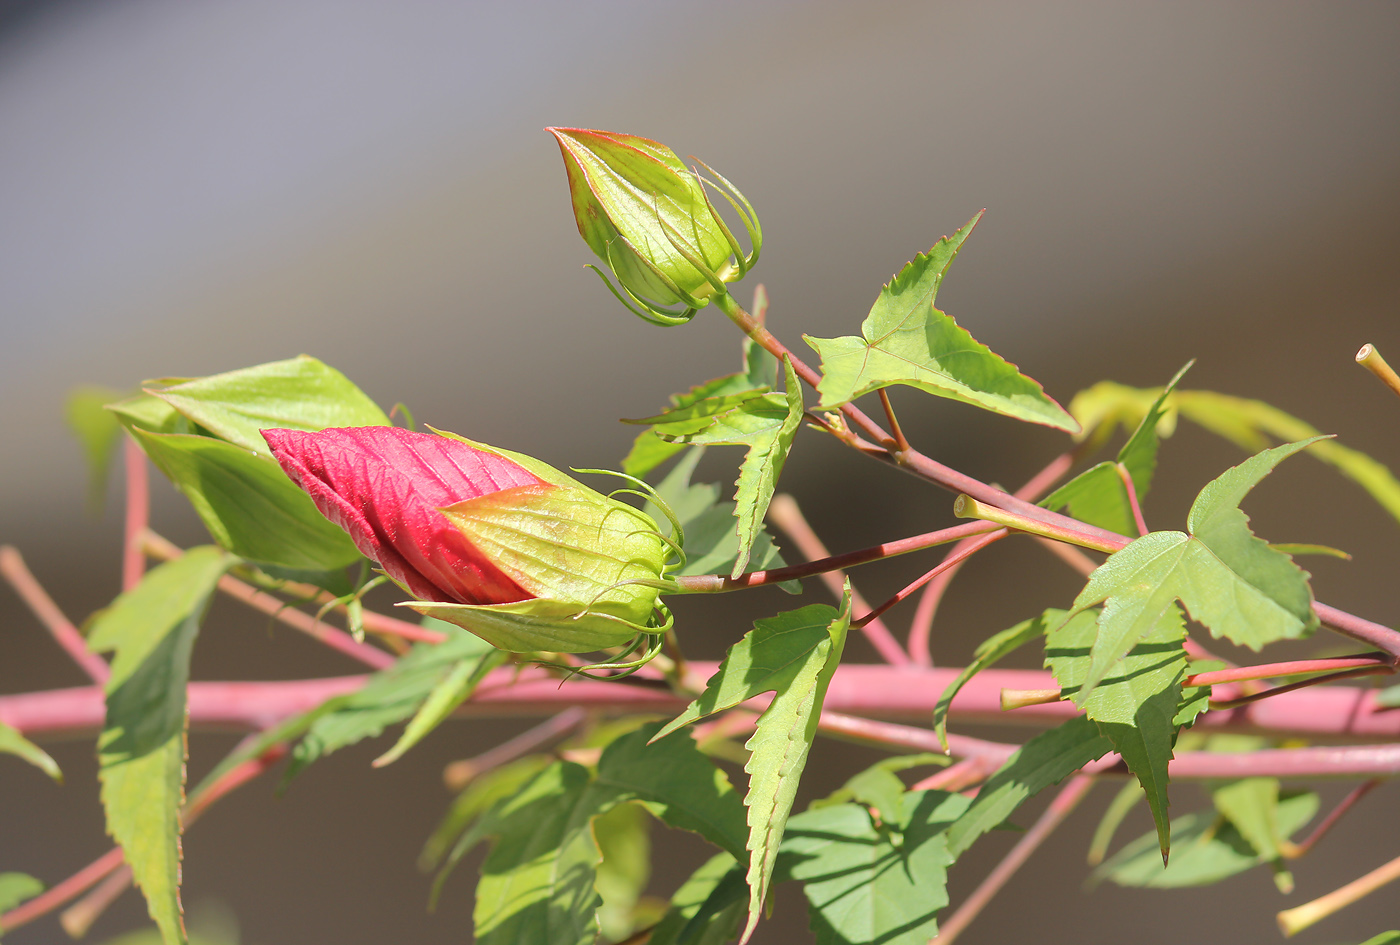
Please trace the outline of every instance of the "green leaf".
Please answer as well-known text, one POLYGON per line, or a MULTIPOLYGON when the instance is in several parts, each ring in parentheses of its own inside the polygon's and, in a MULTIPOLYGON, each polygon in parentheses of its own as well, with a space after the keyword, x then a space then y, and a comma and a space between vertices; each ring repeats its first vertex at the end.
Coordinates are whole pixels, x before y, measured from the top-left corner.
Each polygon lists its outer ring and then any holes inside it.
POLYGON ((953 236, 941 238, 927 254, 918 254, 881 292, 861 327, 862 337, 849 336, 829 339, 803 337, 821 356, 823 376, 818 386, 821 408, 836 407, 881 388, 902 384, 1019 419, 1077 432, 1078 424, 1035 382, 975 340, 949 316, 933 306, 937 290, 966 237, 981 217, 980 212, 953 236))
POLYGON ((122 425, 130 429, 139 429, 154 433, 187 433, 198 432, 195 425, 176 411, 173 407, 153 395, 143 392, 132 397, 106 406, 122 425))
POLYGON ((1139 503, 1143 501, 1151 486, 1159 443, 1158 427, 1168 415, 1167 399, 1191 365, 1187 363, 1146 408, 1136 428, 1119 452, 1116 462, 1099 463, 1063 485, 1039 504, 1055 511, 1068 505, 1072 515, 1079 520, 1122 534, 1137 536, 1138 531, 1130 500, 1119 471, 1120 465, 1131 477, 1139 503))
POLYGON ((186 942, 179 902, 181 810, 185 770, 186 689, 191 651, 209 595, 232 560, 218 549, 202 546, 150 571, 138 586, 118 597, 112 606, 97 617, 88 639, 93 651, 116 651, 106 688, 106 720, 98 740, 101 792, 109 832, 121 847, 166 945, 186 942))
POLYGON ((1276 551, 1290 556, 1313 555, 1332 557, 1350 561, 1352 557, 1350 554, 1334 547, 1316 544, 1298 543, 1270 543, 1270 547, 1276 551))
POLYGON ((688 733, 659 735, 660 723, 649 723, 611 742, 599 760, 596 781, 598 791, 610 792, 616 802, 638 801, 653 815, 674 827, 697 833, 739 859, 745 856, 746 829, 743 805, 724 772, 701 753, 688 733))
POLYGON ((1186 674, 1187 662, 1183 646, 1186 634, 1180 609, 1170 604, 1154 625, 1130 653, 1112 665, 1099 686, 1086 696, 1080 688, 1088 674, 1096 629, 1093 611, 1083 611, 1054 629, 1047 638, 1045 664, 1051 669, 1064 694, 1071 697, 1098 724, 1141 785, 1156 823, 1163 859, 1167 857, 1171 845, 1168 809, 1168 770, 1176 734, 1176 718, 1182 699, 1182 681, 1186 674))
POLYGON ((938 791, 909 792, 902 807, 908 813, 885 828, 876 825, 865 807, 846 804, 809 811, 791 818, 782 849, 783 873, 803 882, 812 926, 818 945, 922 945, 937 934, 936 913, 947 904, 946 871, 955 858, 948 848, 947 828, 969 807, 967 798, 938 791))
POLYGON ((19 731, 0 721, 0 753, 7 753, 15 756, 38 768, 55 781, 63 783, 63 776, 56 762, 42 749, 24 737, 19 731))
POLYGON ((305 736, 295 747, 283 781, 284 785, 311 763, 337 750, 381 734, 385 728, 413 715, 439 684, 449 677, 461 661, 480 660, 491 653, 490 645, 467 631, 449 625, 441 628, 450 638, 440 643, 420 643, 392 665, 372 675, 363 688, 331 700, 307 714, 311 718, 305 736))
MULTIPOLYGON (((683 575, 729 573, 739 557, 739 538, 734 524, 735 502, 720 499, 720 490, 717 484, 692 484, 690 480, 705 447, 691 447, 689 453, 679 461, 656 487, 657 495, 670 506, 684 532, 686 564, 671 574, 683 575)), ((749 567, 757 571, 780 567, 786 564, 765 527, 757 533, 751 551, 749 567)), ((666 519, 658 506, 649 503, 644 510, 654 520, 661 522, 666 519)), ((780 586, 792 593, 800 592, 800 582, 786 582, 780 586)))
MULTIPOLYGON (((766 393, 774 388, 776 380, 777 359, 746 337, 743 342, 744 371, 713 379, 669 398, 672 411, 688 408, 704 400, 749 392, 766 393)), ((655 430, 646 430, 638 436, 622 465, 623 471, 634 476, 643 476, 685 448, 684 444, 667 441, 658 436, 655 430)))
POLYGON ((121 425, 104 406, 122 396, 120 392, 107 388, 84 385, 70 392, 66 403, 65 418, 70 429, 81 443, 89 469, 88 500, 89 507, 96 510, 102 506, 112 454, 121 431, 121 425))
POLYGON ((673 896, 669 910, 651 932, 647 945, 722 945, 736 934, 744 914, 745 898, 744 868, 730 855, 722 852, 713 857, 694 872, 673 896))
POLYGON ((664 415, 667 419, 653 427, 663 439, 693 445, 742 445, 748 448, 740 470, 735 499, 739 550, 730 574, 736 578, 745 570, 753 547, 762 531, 762 522, 804 412, 800 384, 790 364, 785 365, 786 395, 751 392, 712 399, 664 415))
POLYGON ((602 936, 609 941, 618 941, 627 937, 636 929, 635 911, 649 879, 651 866, 650 819, 645 811, 636 804, 624 803, 616 806, 593 821, 593 831, 601 856, 595 879, 595 887, 603 901, 597 913, 602 936))
POLYGON ((45 885, 39 880, 26 874, 17 872, 0 872, 0 913, 6 912, 44 891, 45 885))
POLYGON ((1035 736, 1018 749, 984 785, 966 812, 948 829, 948 847, 955 858, 971 846, 978 837, 1002 823, 1027 799, 1101 757, 1112 749, 1112 744, 1099 730, 1095 722, 1083 716, 1076 716, 1056 728, 1035 736))
POLYGON ((755 629, 731 647, 703 694, 659 733, 658 738, 701 717, 730 708, 761 693, 775 691, 774 698, 758 720, 754 736, 745 744, 752 754, 745 770, 751 777, 747 796, 750 862, 747 877, 750 890, 749 916, 742 941, 747 941, 761 915, 778 848, 815 733, 825 693, 840 659, 850 621, 849 591, 839 613, 827 605, 813 605, 755 622, 755 629))
POLYGON ((1247 517, 1237 507, 1240 500, 1283 459, 1315 441, 1303 441, 1266 451, 1225 472, 1200 492, 1188 517, 1189 533, 1158 531, 1138 539, 1110 557, 1093 574, 1073 604, 1075 613, 1105 602, 1082 691, 1086 698, 1110 668, 1143 639, 1174 600, 1181 600, 1193 618, 1208 627, 1213 635, 1256 650, 1274 640, 1304 636, 1317 626, 1307 574, 1250 532, 1247 517))
POLYGON ((444 678, 430 692, 406 727, 401 737, 391 749, 373 762, 374 767, 381 767, 396 760, 425 737, 451 715, 453 711, 470 697, 489 672, 507 661, 507 655, 481 641, 482 651, 478 656, 460 660, 444 678))
POLYGON ((363 392, 338 371, 309 356, 302 356, 180 383, 150 392, 173 407, 181 414, 220 438, 268 458, 272 456, 259 430, 273 428, 315 431, 330 427, 391 426, 389 418, 363 392))
POLYGON ((974 659, 944 691, 934 708, 933 726, 942 744, 947 751, 946 722, 951 703, 963 686, 974 676, 1025 644, 1045 633, 1047 629, 1063 620, 1066 612, 1051 608, 1039 616, 1022 622, 993 635, 979 645, 974 652, 974 659))
POLYGON ((191 503, 215 541, 228 551, 255 561, 293 569, 323 571, 346 567, 362 558, 348 534, 321 514, 310 497, 292 482, 275 463, 228 442, 204 436, 150 433, 134 426, 130 430, 145 452, 191 503))
POLYGON ((1251 847, 1265 860, 1277 860, 1281 855, 1280 845, 1282 840, 1278 814, 1280 799, 1280 785, 1276 778, 1252 777, 1235 780, 1212 790, 1212 801, 1217 812, 1231 824, 1251 847))
POLYGON ((553 945, 592 945, 599 929, 595 913, 601 900, 593 884, 600 854, 591 829, 594 818, 611 808, 613 798, 592 790, 587 769, 571 762, 559 762, 545 769, 519 792, 490 814, 490 832, 498 837, 481 870, 474 913, 475 941, 480 945, 515 945, 538 942, 553 945))
MULTIPOLYGON (((1131 842, 1091 874, 1090 886, 1106 880, 1125 887, 1174 888, 1212 884, 1266 862, 1232 825, 1223 822, 1212 812, 1199 812, 1173 818, 1171 831, 1176 841, 1174 854, 1169 865, 1164 867, 1159 856, 1158 839, 1155 830, 1131 842)), ((1318 809, 1317 794, 1304 792, 1281 799, 1278 809, 1278 824, 1283 835, 1290 835, 1309 821, 1318 809)))
POLYGON ((1139 785, 1128 781, 1110 803, 1092 837, 1087 856, 1088 865, 1096 866, 1102 862, 1117 830, 1128 813, 1145 797, 1139 785))
POLYGON ((1361 945, 1397 945, 1400 941, 1400 931, 1389 931, 1373 937, 1361 945))

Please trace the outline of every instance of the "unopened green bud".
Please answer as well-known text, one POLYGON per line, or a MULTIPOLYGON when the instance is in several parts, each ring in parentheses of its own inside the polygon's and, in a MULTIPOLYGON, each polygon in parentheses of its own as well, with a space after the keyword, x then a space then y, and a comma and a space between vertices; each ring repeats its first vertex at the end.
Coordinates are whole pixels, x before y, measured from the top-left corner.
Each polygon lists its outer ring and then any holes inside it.
POLYGON ((612 289, 629 309, 650 322, 667 325, 684 323, 729 283, 742 277, 757 259, 763 235, 751 206, 726 180, 710 171, 730 192, 720 191, 743 220, 752 248, 746 255, 710 200, 703 181, 668 148, 653 140, 629 135, 584 129, 548 128, 559 143, 566 167, 578 230, 590 248, 616 276, 622 290, 612 289))

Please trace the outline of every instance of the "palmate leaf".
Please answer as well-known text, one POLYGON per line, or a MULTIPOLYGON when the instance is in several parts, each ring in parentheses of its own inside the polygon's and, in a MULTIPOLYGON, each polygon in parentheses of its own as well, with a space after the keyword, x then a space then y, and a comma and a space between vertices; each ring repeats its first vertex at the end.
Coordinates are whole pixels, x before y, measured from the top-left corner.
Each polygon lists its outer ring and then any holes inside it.
POLYGON ((951 703, 963 686, 974 676, 1025 644, 1046 633, 1048 629, 1061 623, 1066 615, 1065 610, 1049 609, 1039 616, 1019 623, 995 634, 979 645, 974 652, 974 658, 945 690, 936 703, 933 714, 933 725, 943 747, 947 751, 946 722, 951 703))
MULTIPOLYGON (((1212 884, 1268 861, 1245 840, 1234 826, 1221 820, 1214 812, 1198 812, 1173 818, 1171 830, 1177 847, 1169 865, 1164 866, 1160 858, 1156 832, 1151 832, 1129 843, 1094 871, 1090 879, 1091 886, 1106 880, 1125 887, 1174 888, 1212 884)), ((1318 809, 1318 796, 1309 791, 1284 797, 1279 804, 1277 815, 1281 835, 1289 836, 1309 821, 1318 809)))
POLYGON ((1046 642, 1045 663, 1061 686, 1063 694, 1073 699, 1100 727, 1139 782, 1145 794, 1157 828, 1163 859, 1167 857, 1171 844, 1168 810, 1168 764, 1172 757, 1177 728, 1176 717, 1182 701, 1182 681, 1188 668, 1184 650, 1185 630, 1180 609, 1172 603, 1130 653, 1111 667, 1100 685, 1085 697, 1080 687, 1087 676, 1096 629, 1094 612, 1083 611, 1051 632, 1046 642))
POLYGON ((62 783, 63 777, 58 765, 48 753, 24 737, 19 731, 0 721, 0 752, 13 755, 38 768, 55 781, 62 783))
POLYGON ((314 431, 329 427, 390 426, 389 418, 356 386, 338 371, 315 358, 303 356, 182 382, 151 392, 185 417, 217 437, 268 458, 272 457, 259 431, 270 427, 314 431))
MULTIPOLYGON (((743 343, 744 371, 716 378, 670 397, 671 410, 682 410, 708 399, 747 393, 763 394, 775 389, 778 360, 747 337, 743 343)), ((653 428, 640 433, 622 464, 622 470, 630 475, 644 476, 671 457, 685 449, 685 444, 662 439, 653 428)), ((759 317, 767 303, 760 286, 755 299, 755 316, 759 317)))
POLYGON ((852 802, 871 808, 882 823, 896 824, 903 821, 905 815, 904 800, 908 796, 904 782, 894 773, 916 767, 949 765, 950 759, 943 754, 918 753, 911 755, 900 755, 882 759, 848 779, 843 786, 824 798, 815 800, 809 805, 809 809, 817 809, 852 802))
POLYGON ((946 871, 954 860, 947 843, 947 829, 970 806, 968 798, 939 791, 908 792, 900 805, 904 815, 877 825, 864 805, 842 804, 811 810, 790 818, 780 857, 780 877, 802 880, 812 926, 818 945, 922 945, 937 933, 936 913, 947 904, 946 871))
POLYGON ((132 426, 131 433, 158 468, 187 497, 215 541, 226 550, 256 562, 305 571, 327 571, 341 569, 361 559, 360 553, 346 532, 323 517, 311 499, 272 460, 252 454, 247 449, 213 437, 174 433, 154 433, 132 426))
POLYGON ((647 743, 659 727, 653 723, 618 739, 603 752, 596 774, 571 761, 552 764, 489 812, 452 852, 456 859, 482 836, 497 838, 481 872, 474 916, 477 942, 484 944, 525 942, 592 943, 598 931, 596 912, 601 901, 596 888, 596 872, 602 856, 593 834, 596 820, 623 803, 636 802, 674 827, 701 832, 707 838, 742 853, 743 822, 742 805, 723 773, 699 753, 690 737, 678 735, 647 743))
POLYGON ((749 562, 752 549, 762 531, 762 523, 804 412, 800 384, 789 362, 784 362, 786 394, 748 392, 711 398, 640 421, 653 424, 653 431, 665 441, 691 445, 741 445, 748 448, 736 484, 734 515, 737 521, 738 551, 730 573, 734 578, 743 573, 749 562))
POLYGON ((372 763, 376 767, 381 767, 395 761, 447 719, 453 711, 470 697, 489 672, 507 661, 508 657, 503 651, 490 648, 476 656, 459 660, 447 675, 432 690, 407 725, 401 737, 391 749, 372 763))
POLYGON ((947 269, 981 216, 980 212, 952 236, 940 239, 927 254, 919 254, 883 289, 861 327, 862 335, 826 339, 803 337, 821 356, 823 377, 818 386, 821 408, 837 407, 880 388, 902 384, 1019 419, 1077 432, 1079 424, 1043 391, 1040 385, 979 343, 951 317, 934 307, 935 298, 947 269))
POLYGON ((731 647, 701 696, 660 732, 658 738, 702 717, 728 709, 764 692, 775 691, 772 701, 759 718, 754 736, 745 744, 752 754, 745 769, 751 778, 747 797, 749 834, 747 848, 750 852, 747 880, 750 889, 749 914, 742 940, 747 941, 760 917, 772 875, 781 838, 815 734, 825 694, 842 653, 850 620, 850 596, 848 587, 839 612, 826 605, 813 605, 755 622, 755 629, 731 647))
MULTIPOLYGON (((301 730, 306 733, 294 748, 283 781, 284 786, 308 765, 337 750, 381 734, 389 726, 415 715, 436 690, 464 673, 469 684, 481 665, 496 662, 498 652, 481 638, 453 625, 435 622, 434 627, 447 634, 448 639, 437 644, 420 643, 392 665, 372 675, 363 688, 331 700, 286 725, 285 739, 301 730)), ((424 727, 433 717, 428 715, 418 727, 424 727)))
MULTIPOLYGON (((681 525, 685 538, 686 564, 671 574, 682 575, 728 573, 738 559, 739 539, 734 523, 734 502, 720 499, 720 486, 711 483, 691 484, 691 478, 705 448, 691 447, 689 453, 679 461, 655 487, 657 495, 669 506, 681 525)), ((754 571, 782 567, 785 563, 767 529, 763 528, 756 534, 751 550, 749 566, 754 571)), ((649 503, 643 510, 657 522, 667 521, 659 507, 649 503)), ((792 593, 800 593, 800 582, 786 582, 778 586, 792 593)))
POLYGON ((1076 716, 1054 729, 1039 734, 1022 745, 983 786, 966 812, 957 819, 948 830, 948 847, 954 857, 960 856, 980 836, 1004 822, 1025 800, 1106 754, 1113 745, 1099 730, 1095 722, 1083 716, 1076 716))
POLYGON ((1188 363, 1171 380, 1147 408, 1136 428, 1119 452, 1116 461, 1101 463, 1085 471, 1056 490, 1039 504, 1055 511, 1067 505, 1075 518, 1125 535, 1137 535, 1138 531, 1130 500, 1119 471, 1120 465, 1129 475, 1140 503, 1151 488, 1160 438, 1157 428, 1168 414, 1167 399, 1192 364, 1188 363))
POLYGON ((694 872, 673 896, 668 910, 652 931, 646 945, 723 945, 733 939, 743 918, 746 901, 743 866, 727 853, 719 853, 694 872))
POLYGON ((1248 519, 1237 506, 1247 493, 1282 460, 1316 441, 1306 440, 1262 452, 1226 472, 1202 489, 1188 515, 1188 532, 1154 532, 1136 540, 1107 559, 1092 575, 1074 603, 1074 614, 1107 601, 1099 619, 1088 670, 1080 686, 1085 699, 1114 665, 1145 637, 1172 603, 1180 599, 1192 616, 1217 636, 1256 650, 1273 640, 1302 637, 1317 626, 1307 574, 1249 531, 1248 519))
POLYGON ((109 831, 120 847, 166 945, 183 945, 186 940, 179 897, 181 819, 185 766, 186 692, 190 655, 210 593, 233 559, 213 547, 199 547, 149 572, 138 586, 118 597, 111 607, 99 615, 88 638, 93 651, 115 651, 111 675, 106 685, 106 718, 98 742, 102 802, 109 831))

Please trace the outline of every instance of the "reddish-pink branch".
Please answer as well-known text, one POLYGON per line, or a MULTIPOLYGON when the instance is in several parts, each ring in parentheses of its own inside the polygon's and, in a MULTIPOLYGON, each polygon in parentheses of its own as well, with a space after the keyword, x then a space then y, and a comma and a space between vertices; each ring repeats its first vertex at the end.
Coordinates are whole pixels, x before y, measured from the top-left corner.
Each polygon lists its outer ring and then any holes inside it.
POLYGON ((851 626, 857 628, 864 626, 910 596, 934 578, 958 566, 982 548, 1006 536, 1009 532, 1004 529, 999 529, 978 537, 981 541, 969 541, 962 545, 961 550, 954 549, 940 563, 880 605, 866 614, 852 622, 851 626))
POLYGON ((951 945, 964 930, 1041 844, 1068 816, 1093 786, 1094 779, 1087 775, 1080 775, 1071 779, 1060 791, 1033 825, 946 922, 941 923, 938 933, 931 942, 940 945, 951 945))
POLYGON ((933 661, 930 646, 931 631, 937 608, 944 593, 963 564, 972 554, 1006 535, 1005 530, 998 530, 963 539, 946 555, 937 573, 922 579, 927 581, 925 592, 921 597, 912 620, 908 643, 910 657, 917 666, 931 666, 933 661))
POLYGON ((0 572, 39 619, 74 662, 96 683, 104 685, 110 674, 110 669, 105 660, 88 650, 85 640, 80 632, 66 617, 28 569, 17 549, 8 546, 0 546, 0 572))
POLYGON ((1186 677, 1183 681, 1183 686, 1201 686, 1315 673, 1362 668, 1393 667, 1393 659, 1380 654, 1363 654, 1358 656, 1330 657, 1238 667, 1200 673, 1186 677))
POLYGON ((125 523, 122 564, 122 587, 124 591, 133 589, 142 579, 145 564, 141 541, 149 520, 149 473, 145 454, 133 438, 127 435, 124 439, 124 450, 126 489, 125 523))

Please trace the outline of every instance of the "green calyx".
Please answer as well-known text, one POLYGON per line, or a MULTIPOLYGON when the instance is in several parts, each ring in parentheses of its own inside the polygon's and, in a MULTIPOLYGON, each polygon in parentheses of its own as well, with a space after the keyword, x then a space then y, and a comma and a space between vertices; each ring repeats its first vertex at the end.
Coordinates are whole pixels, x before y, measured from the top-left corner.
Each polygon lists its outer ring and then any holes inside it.
POLYGON ((558 141, 565 161, 579 233, 619 281, 616 287, 598 267, 592 267, 624 306, 648 322, 664 325, 683 324, 714 297, 725 292, 726 283, 742 278, 756 261, 762 240, 761 228, 749 202, 719 174, 705 168, 725 189, 686 167, 668 147, 646 138, 592 130, 549 128, 558 141), (707 183, 727 200, 742 220, 753 249, 746 255, 710 199, 707 183))

